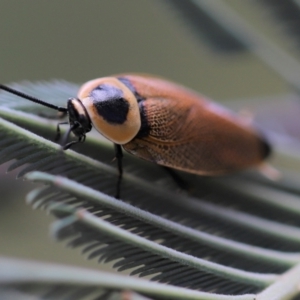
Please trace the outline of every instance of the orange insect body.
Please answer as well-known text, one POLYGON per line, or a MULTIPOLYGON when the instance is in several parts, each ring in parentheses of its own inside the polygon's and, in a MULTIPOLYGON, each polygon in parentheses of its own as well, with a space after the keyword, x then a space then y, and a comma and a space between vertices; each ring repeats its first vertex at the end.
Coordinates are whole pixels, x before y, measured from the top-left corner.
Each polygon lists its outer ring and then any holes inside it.
POLYGON ((130 74, 124 74, 111 77, 96 79, 84 84, 79 91, 78 97, 87 111, 91 122, 96 129, 113 142, 122 146, 128 152, 139 157, 168 167, 202 175, 219 175, 259 165, 270 154, 270 147, 263 137, 253 127, 225 109, 193 91, 169 81, 154 77, 130 74))

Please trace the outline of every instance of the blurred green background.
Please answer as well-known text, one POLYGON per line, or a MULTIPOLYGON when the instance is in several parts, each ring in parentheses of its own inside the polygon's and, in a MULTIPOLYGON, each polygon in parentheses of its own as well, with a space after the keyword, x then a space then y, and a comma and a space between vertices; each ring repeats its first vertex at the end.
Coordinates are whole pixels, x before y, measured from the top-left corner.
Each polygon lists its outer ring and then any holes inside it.
MULTIPOLYGON (((156 74, 173 80, 193 88, 217 101, 230 100, 280 94, 287 92, 287 86, 279 77, 262 64, 250 52, 233 56, 225 56, 219 55, 195 39, 183 22, 177 18, 176 14, 158 1, 140 0, 133 0, 39 1, 29 0, 25 1, 1 0, 0 19, 0 83, 7 83, 25 80, 33 81, 38 80, 61 79, 79 83, 95 78, 121 72, 135 72, 156 74)), ((13 180, 16 174, 5 175, 6 166, 1 166, 0 201, 0 254, 36 259, 69 263, 85 264, 84 260, 78 255, 78 251, 65 249, 64 245, 53 242, 48 236, 48 229, 51 219, 42 212, 32 210, 24 202, 26 192, 32 188, 31 184, 13 180)), ((265 10, 254 1, 226 0, 227 3, 261 31, 275 41, 279 39, 273 23, 269 20, 265 10)), ((282 45, 288 48, 288 40, 281 40, 282 45)), ((92 260, 88 265, 96 266, 92 260)))

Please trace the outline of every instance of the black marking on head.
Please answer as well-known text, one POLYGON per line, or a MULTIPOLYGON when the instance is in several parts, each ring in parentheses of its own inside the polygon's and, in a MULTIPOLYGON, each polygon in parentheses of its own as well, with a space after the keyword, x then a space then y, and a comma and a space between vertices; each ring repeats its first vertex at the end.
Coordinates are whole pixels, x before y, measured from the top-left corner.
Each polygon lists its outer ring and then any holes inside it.
POLYGON ((150 131, 150 125, 148 121, 145 109, 143 102, 142 100, 140 103, 139 101, 139 107, 141 122, 141 126, 139 131, 136 136, 138 138, 140 138, 148 136, 150 131))
POLYGON ((130 81, 130 80, 124 77, 118 77, 118 80, 122 82, 134 95, 136 98, 138 102, 138 103, 142 101, 143 100, 144 100, 146 99, 142 97, 136 90, 130 81))
POLYGON ((123 91, 118 88, 108 84, 103 84, 91 91, 90 95, 96 108, 98 113, 109 123, 116 124, 123 124, 127 120, 127 116, 129 109, 129 104, 127 100, 123 98, 123 91))

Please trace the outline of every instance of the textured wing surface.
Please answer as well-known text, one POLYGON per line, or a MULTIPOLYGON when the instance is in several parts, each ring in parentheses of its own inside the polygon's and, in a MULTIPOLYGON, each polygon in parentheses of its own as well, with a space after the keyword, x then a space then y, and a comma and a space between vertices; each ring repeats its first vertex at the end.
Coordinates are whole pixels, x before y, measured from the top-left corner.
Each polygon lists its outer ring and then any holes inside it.
MULTIPOLYGON (((243 169, 252 166, 258 165, 266 155, 266 145, 256 132, 249 126, 244 123, 240 119, 221 107, 186 89, 163 80, 154 78, 153 91, 149 85, 149 78, 147 78, 147 86, 143 101, 144 111, 148 121, 150 130, 147 136, 140 138, 136 138, 124 145, 125 150, 137 156, 154 162, 158 164, 198 174, 215 175, 243 169)), ((139 91, 143 91, 141 79, 136 81, 130 80, 135 84, 139 91)))

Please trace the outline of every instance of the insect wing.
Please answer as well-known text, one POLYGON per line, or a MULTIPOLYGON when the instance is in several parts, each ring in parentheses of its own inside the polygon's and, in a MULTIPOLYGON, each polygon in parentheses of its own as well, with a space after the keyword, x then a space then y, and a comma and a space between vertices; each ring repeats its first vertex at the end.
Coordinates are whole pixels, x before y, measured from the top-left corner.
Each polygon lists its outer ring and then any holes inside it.
MULTIPOLYGON (((123 146, 125 150, 141 158, 152 161, 158 164, 192 173, 204 175, 216 175, 244 169, 248 167, 258 165, 268 153, 268 146, 256 131, 250 126, 245 124, 236 116, 228 112, 220 106, 192 92, 174 84, 158 79, 154 79, 154 87, 149 86, 150 77, 148 78, 147 97, 142 103, 145 116, 149 125, 149 131, 147 135, 142 137, 137 137, 123 146)), ((131 79, 141 93, 143 90, 141 80, 137 79, 138 83, 131 79)))

